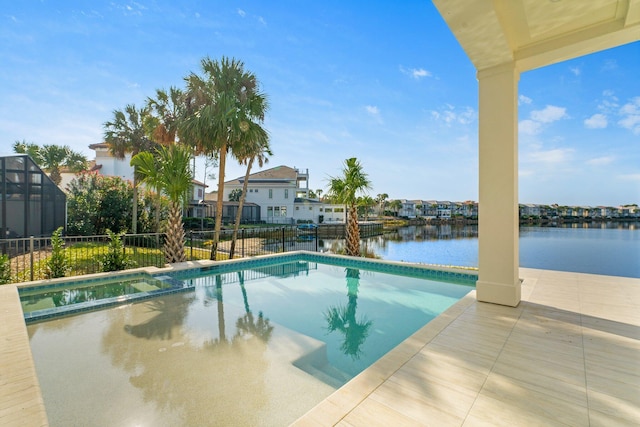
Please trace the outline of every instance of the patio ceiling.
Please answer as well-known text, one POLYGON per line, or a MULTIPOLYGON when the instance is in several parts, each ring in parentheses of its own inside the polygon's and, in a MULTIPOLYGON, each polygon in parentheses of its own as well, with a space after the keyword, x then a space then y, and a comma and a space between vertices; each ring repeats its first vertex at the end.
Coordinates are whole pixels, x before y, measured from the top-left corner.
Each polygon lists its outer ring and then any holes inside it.
POLYGON ((433 0, 433 2, 478 71, 506 63, 515 62, 518 71, 522 72, 640 40, 640 0, 444 0, 433 0))

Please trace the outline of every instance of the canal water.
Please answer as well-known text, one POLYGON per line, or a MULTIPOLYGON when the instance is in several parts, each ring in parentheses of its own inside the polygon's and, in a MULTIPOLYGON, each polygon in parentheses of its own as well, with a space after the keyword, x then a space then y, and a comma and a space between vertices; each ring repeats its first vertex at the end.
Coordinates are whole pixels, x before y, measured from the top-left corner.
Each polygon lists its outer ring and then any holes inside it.
MULTIPOLYGON (((520 266, 534 268, 640 278, 640 222, 604 222, 599 223, 565 224, 556 227, 522 226, 520 230, 519 246, 520 254, 520 266)), ((383 259, 409 262, 474 267, 478 267, 478 227, 474 225, 458 226, 445 224, 441 225, 411 226, 403 227, 383 235, 363 239, 363 246, 367 252, 383 259)), ((343 241, 326 239, 319 242, 320 249, 336 251, 343 247, 343 241)))

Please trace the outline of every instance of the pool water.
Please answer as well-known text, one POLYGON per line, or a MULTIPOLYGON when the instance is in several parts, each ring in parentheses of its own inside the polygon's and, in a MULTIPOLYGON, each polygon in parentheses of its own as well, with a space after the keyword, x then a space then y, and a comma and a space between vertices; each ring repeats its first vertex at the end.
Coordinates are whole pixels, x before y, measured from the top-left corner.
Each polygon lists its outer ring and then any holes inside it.
POLYGON ((371 269, 354 262, 328 264, 299 259, 235 271, 197 269, 168 275, 189 290, 115 307, 28 325, 31 345, 50 425, 287 425, 472 290, 471 279, 438 281, 426 274, 413 273, 388 267, 371 269))
POLYGON ((151 296, 159 292, 175 288, 175 284, 155 278, 145 273, 126 275, 119 277, 107 277, 99 279, 80 280, 60 285, 48 285, 19 289, 20 300, 25 318, 30 321, 40 318, 49 318, 61 315, 94 309, 125 302, 143 296, 151 296))

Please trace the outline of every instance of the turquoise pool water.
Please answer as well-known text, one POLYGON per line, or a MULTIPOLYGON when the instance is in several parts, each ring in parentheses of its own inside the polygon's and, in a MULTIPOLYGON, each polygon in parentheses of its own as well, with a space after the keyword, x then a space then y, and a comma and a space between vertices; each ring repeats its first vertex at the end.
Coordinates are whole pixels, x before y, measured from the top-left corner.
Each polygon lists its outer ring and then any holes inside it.
POLYGON ((170 283, 173 288, 154 297, 71 316, 64 316, 28 324, 31 345, 45 404, 51 425, 128 425, 142 422, 146 425, 202 425, 203 420, 213 420, 220 425, 287 425, 472 290, 477 276, 462 274, 453 275, 409 266, 397 267, 390 264, 312 255, 278 257, 154 275, 153 279, 170 283))

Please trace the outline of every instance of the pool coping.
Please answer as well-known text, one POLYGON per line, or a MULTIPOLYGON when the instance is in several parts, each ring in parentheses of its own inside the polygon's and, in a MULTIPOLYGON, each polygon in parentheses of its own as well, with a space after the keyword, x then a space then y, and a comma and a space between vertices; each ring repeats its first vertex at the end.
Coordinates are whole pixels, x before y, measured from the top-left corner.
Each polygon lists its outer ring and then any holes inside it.
MULTIPOLYGON (((346 256, 325 254, 306 251, 295 251, 284 254, 275 254, 221 261, 194 261, 172 264, 164 268, 144 267, 119 272, 99 273, 81 276, 51 279, 0 286, 0 336, 4 342, 0 349, 0 419, 3 425, 22 425, 45 426, 49 425, 31 350, 27 327, 18 292, 20 288, 54 285, 63 282, 85 281, 113 276, 147 273, 151 275, 218 266, 229 266, 245 263, 267 264, 274 259, 282 258, 284 260, 298 256, 322 259, 342 260, 346 263, 366 263, 372 266, 392 265, 410 270, 434 271, 475 276, 468 269, 361 258, 354 259, 346 256)), ((372 391, 408 357, 408 353, 414 354, 418 349, 419 342, 432 333, 432 329, 441 330, 447 325, 475 299, 475 290, 471 290, 466 296, 404 341, 309 412, 308 416, 326 405, 331 409, 334 396, 347 396, 356 388, 361 391, 362 383, 370 384, 372 391)))

